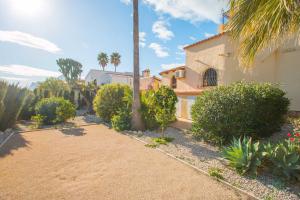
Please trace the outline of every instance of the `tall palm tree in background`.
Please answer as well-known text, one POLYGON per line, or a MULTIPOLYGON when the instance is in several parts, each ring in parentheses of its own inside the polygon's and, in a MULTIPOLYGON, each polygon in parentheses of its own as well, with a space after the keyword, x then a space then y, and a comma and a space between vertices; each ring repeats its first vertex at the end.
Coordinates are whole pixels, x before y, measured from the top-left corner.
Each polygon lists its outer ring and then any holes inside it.
POLYGON ((117 66, 121 63, 121 55, 119 53, 115 52, 113 53, 112 54, 110 58, 111 64, 113 64, 115 68, 115 73, 116 71, 117 66))
POLYGON ((257 53, 268 47, 276 48, 284 42, 288 38, 295 35, 299 40, 300 32, 300 0, 231 0, 230 3, 230 13, 229 11, 230 19, 227 27, 234 39, 240 42, 240 47, 239 51, 240 55, 240 59, 244 66, 249 67, 253 62, 257 53))
POLYGON ((106 53, 101 52, 100 54, 99 52, 97 59, 99 63, 99 64, 102 68, 104 72, 105 68, 109 62, 109 61, 108 57, 106 53))
POLYGON ((140 112, 141 103, 140 102, 140 91, 139 62, 139 21, 138 4, 138 0, 133 0, 133 31, 134 51, 134 64, 133 69, 134 73, 133 80, 133 93, 132 114, 132 128, 135 130, 139 130, 143 129, 143 125, 140 112))

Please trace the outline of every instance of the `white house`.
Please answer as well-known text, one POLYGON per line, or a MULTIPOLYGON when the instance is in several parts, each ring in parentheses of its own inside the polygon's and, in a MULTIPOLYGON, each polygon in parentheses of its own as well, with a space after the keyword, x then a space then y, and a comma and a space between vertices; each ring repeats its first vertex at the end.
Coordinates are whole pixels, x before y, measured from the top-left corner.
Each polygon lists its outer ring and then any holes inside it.
POLYGON ((87 75, 86 74, 85 81, 88 83, 92 82, 96 82, 98 86, 99 86, 112 83, 116 83, 129 85, 131 88, 133 85, 133 74, 129 72, 118 72, 106 71, 91 69, 87 75))

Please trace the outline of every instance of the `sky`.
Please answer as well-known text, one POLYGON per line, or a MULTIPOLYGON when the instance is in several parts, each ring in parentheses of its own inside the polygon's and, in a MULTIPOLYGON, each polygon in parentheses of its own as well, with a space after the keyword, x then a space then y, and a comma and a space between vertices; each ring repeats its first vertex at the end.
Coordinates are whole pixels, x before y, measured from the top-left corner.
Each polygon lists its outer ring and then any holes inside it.
MULTIPOLYGON (((116 71, 125 72, 133 72, 133 14, 131 0, 9 0, 0 0, 0 78, 12 82, 17 82, 22 86, 29 86, 31 82, 41 81, 49 77, 60 77, 56 60, 60 58, 71 58, 83 64, 83 76, 87 74, 90 69, 100 69, 97 59, 98 53, 104 52, 109 55, 113 52, 119 52, 121 56, 121 62, 116 71)), ((183 47, 216 34, 218 26, 221 22, 221 10, 227 8, 227 0, 140 0, 140 70, 150 68, 151 74, 156 75, 161 71, 184 64, 185 58, 183 47)), ((115 70, 110 63, 106 70, 115 70)))

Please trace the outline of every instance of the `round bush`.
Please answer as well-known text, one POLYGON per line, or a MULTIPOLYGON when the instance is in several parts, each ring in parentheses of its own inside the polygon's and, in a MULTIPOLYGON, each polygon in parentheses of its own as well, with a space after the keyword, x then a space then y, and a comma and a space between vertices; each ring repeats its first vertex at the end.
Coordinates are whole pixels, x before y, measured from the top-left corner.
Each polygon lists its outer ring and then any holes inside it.
POLYGON ((132 100, 132 91, 129 86, 125 85, 115 84, 109 84, 101 87, 98 91, 96 96, 93 102, 93 106, 95 111, 98 116, 106 122, 111 122, 111 120, 113 116, 118 114, 119 111, 127 110, 131 110, 132 100))
POLYGON ((212 90, 206 91, 197 98, 194 105, 192 107, 192 114, 193 124, 192 129, 194 134, 208 140, 219 140, 211 142, 227 142, 233 138, 231 137, 250 136, 258 138, 269 136, 280 129, 285 120, 285 116, 287 113, 289 104, 289 100, 285 97, 285 92, 278 88, 270 84, 264 83, 265 84, 238 82, 228 86, 221 86, 212 90))
POLYGON ((54 97, 50 98, 45 98, 38 102, 35 108, 36 114, 44 117, 43 119, 43 123, 46 124, 54 124, 64 122, 68 119, 75 117, 76 111, 75 106, 69 101, 62 98, 59 98, 54 97))

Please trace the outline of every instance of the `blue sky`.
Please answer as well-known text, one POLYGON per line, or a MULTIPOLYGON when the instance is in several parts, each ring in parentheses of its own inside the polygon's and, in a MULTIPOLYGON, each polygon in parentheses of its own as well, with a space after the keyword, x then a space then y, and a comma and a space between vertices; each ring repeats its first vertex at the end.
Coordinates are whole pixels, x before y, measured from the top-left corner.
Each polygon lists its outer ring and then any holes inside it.
MULTIPOLYGON (((59 76, 58 67, 55 62, 59 58, 72 58, 82 63, 85 75, 91 69, 100 69, 97 60, 97 53, 104 52, 110 54, 116 51, 120 53, 122 57, 118 71, 132 71, 133 60, 132 49, 132 5, 130 0, 15 0, 0 0, 0 78, 14 82, 18 82, 22 85, 27 85, 31 82, 44 80, 47 76, 59 76)), ((140 63, 141 69, 150 68, 152 74, 156 75, 162 70, 185 63, 185 57, 181 47, 193 43, 217 33, 217 27, 221 20, 221 9, 227 6, 226 0, 163 0, 140 0, 140 63)), ((114 70, 110 64, 107 70, 114 70)))

